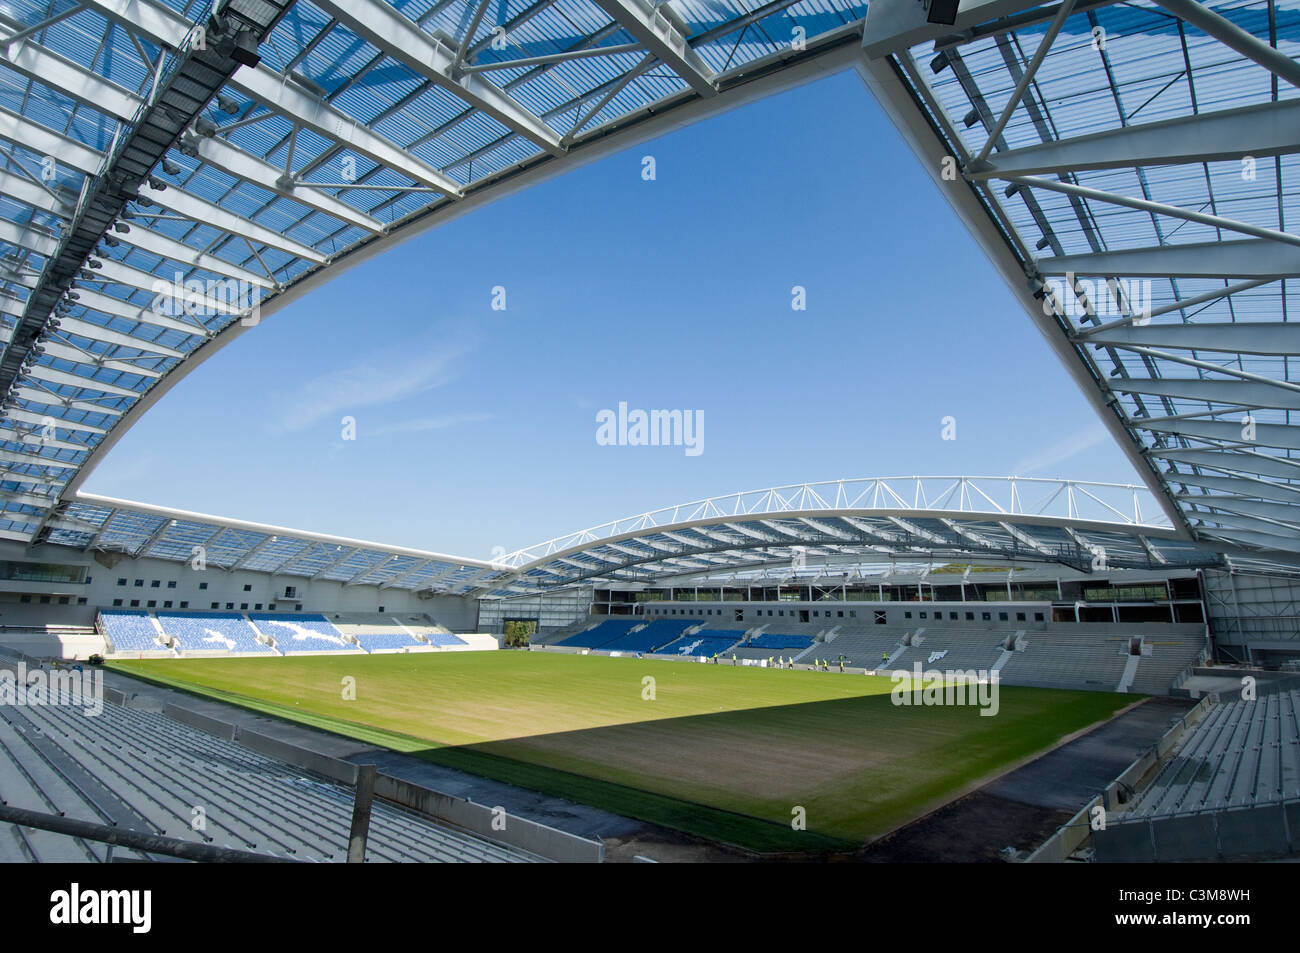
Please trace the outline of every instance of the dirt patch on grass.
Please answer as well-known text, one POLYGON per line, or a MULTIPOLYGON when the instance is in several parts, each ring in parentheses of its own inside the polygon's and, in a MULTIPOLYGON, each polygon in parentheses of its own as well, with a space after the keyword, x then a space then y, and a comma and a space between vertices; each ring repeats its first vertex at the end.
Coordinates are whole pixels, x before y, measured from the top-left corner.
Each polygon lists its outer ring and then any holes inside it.
POLYGON ((1072 812, 1027 804, 977 791, 956 800, 868 845, 852 858, 864 862, 937 862, 948 863, 1003 862, 1008 859, 1000 851, 1009 845, 1020 851, 1032 851, 1072 817, 1072 812))

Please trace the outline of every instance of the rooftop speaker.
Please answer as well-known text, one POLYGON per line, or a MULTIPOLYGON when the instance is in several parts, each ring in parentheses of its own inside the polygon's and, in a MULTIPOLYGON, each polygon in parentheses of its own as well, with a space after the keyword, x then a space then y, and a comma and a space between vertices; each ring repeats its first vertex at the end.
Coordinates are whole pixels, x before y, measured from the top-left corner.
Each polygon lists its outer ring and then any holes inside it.
POLYGON ((929 0, 927 7, 927 22, 932 24, 953 25, 956 19, 959 4, 959 0, 929 0))

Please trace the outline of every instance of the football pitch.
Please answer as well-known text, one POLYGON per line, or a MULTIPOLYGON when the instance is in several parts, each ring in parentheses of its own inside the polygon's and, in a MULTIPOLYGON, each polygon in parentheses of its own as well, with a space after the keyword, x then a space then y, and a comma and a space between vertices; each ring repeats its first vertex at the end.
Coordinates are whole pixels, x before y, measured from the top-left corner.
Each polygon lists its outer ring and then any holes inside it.
POLYGON ((229 702, 481 775, 757 851, 848 851, 913 819, 1133 702, 1133 695, 1001 686, 996 716, 981 716, 978 706, 895 705, 888 677, 533 652, 484 652, 221 659, 117 661, 109 665, 127 674, 229 702))

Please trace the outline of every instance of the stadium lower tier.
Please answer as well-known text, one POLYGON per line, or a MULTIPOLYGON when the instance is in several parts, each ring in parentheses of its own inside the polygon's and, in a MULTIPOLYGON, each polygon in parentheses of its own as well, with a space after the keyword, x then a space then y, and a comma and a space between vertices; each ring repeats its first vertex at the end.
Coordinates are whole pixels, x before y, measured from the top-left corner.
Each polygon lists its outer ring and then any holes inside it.
POLYGON ((361 628, 360 632, 346 632, 334 626, 322 614, 304 613, 281 614, 222 612, 160 612, 104 610, 97 615, 96 629, 104 638, 108 655, 129 656, 286 655, 296 654, 428 651, 445 649, 496 648, 495 639, 481 638, 474 644, 432 625, 386 629, 376 625, 346 626, 350 629, 361 628))
POLYGON ((840 625, 816 635, 764 632, 763 628, 706 628, 704 619, 657 619, 648 623, 644 618, 589 619, 548 644, 566 649, 697 658, 724 658, 778 664, 791 662, 822 667, 871 670, 922 669, 998 671, 1002 682, 1036 687, 1167 694, 1176 680, 1200 659, 1207 646, 1203 624, 1128 625, 1121 623, 1061 623, 1034 627, 941 625, 906 627, 870 624, 840 625))

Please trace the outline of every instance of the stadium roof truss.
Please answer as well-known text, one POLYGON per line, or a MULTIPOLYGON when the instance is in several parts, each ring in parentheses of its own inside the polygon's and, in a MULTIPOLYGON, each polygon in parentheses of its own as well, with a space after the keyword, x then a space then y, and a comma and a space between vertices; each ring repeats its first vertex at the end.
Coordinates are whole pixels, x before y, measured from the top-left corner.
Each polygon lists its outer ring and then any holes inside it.
MULTIPOLYGON (((484 585, 483 596, 500 598, 575 585, 662 585, 687 579, 710 580, 713 585, 807 582, 826 575, 842 579, 901 564, 972 563, 1013 566, 1066 566, 1082 573, 1222 567, 1225 559, 1218 551, 1179 537, 1146 487, 1039 479, 943 477, 844 480, 732 494, 656 510, 571 533, 501 557, 495 562, 513 570, 484 585)), ((1233 561, 1247 570, 1294 573, 1293 563, 1275 564, 1243 552, 1233 561)))
POLYGON ((866 17, 860 73, 1102 417, 1178 529, 1207 546, 1294 555, 1300 552, 1300 434, 1292 415, 1300 411, 1300 325, 1289 319, 1300 263, 1300 236, 1290 231, 1300 215, 1300 5, 1266 0, 1203 5, 1193 0, 1117 3, 1073 0, 1045 5, 1001 0, 964 0, 953 25, 930 24, 917 0, 873 0, 866 17))
MULTIPOLYGON (((1300 389, 1293 360, 1300 343, 1288 313, 1300 242, 1288 229, 1297 216, 1300 14, 1295 2, 1162 0, 1136 2, 963 0, 953 25, 929 24, 925 0, 780 0, 752 6, 732 0, 228 0, 13 0, 0 10, 0 433, 0 539, 75 543, 98 504, 77 491, 91 469, 142 412, 215 350, 343 269, 498 197, 718 111, 825 74, 856 68, 1136 466, 1176 539, 1267 563, 1300 560, 1300 389)), ((970 521, 903 513, 874 517, 785 508, 794 518, 736 519, 606 544, 607 550, 551 555, 555 578, 631 572, 654 554, 688 567, 725 565, 731 543, 893 547, 908 539, 1029 551, 1069 544, 1036 535, 1026 520, 970 521)), ((284 551, 277 539, 237 558, 270 566, 284 551)), ((365 549, 327 571, 368 579, 365 549)), ((149 549, 184 542, 165 529, 149 549)), ((406 567, 412 586, 428 568, 406 567)))
POLYGON ((502 568, 488 562, 175 510, 84 494, 48 522, 48 543, 100 554, 115 554, 189 564, 192 568, 251 571, 292 578, 458 595, 474 592, 482 581, 500 575, 502 568))

